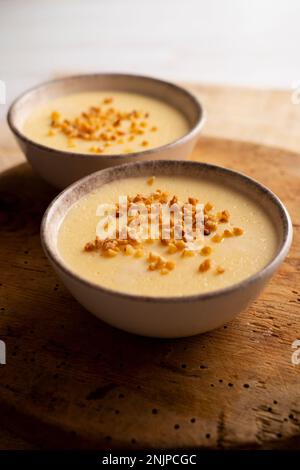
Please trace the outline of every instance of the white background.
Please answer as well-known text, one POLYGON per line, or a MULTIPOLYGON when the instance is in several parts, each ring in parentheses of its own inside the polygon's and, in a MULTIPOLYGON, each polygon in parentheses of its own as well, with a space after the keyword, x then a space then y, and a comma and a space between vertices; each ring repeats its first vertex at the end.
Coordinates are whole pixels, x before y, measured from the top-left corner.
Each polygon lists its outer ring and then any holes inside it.
POLYGON ((0 79, 6 81, 8 102, 24 89, 52 76, 58 74, 98 71, 127 71, 143 73, 174 80, 252 86, 290 88, 292 83, 300 80, 300 0, 294 0, 89 0, 0 0, 0 79))

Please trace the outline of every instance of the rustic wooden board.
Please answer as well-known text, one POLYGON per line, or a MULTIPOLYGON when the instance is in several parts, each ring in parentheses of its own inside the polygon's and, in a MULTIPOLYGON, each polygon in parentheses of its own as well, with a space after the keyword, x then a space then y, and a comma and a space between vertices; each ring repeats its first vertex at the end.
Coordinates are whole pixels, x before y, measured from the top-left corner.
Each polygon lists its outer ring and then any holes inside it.
POLYGON ((292 216, 295 231, 293 247, 288 258, 260 299, 231 323, 209 334, 180 340, 153 340, 129 335, 105 325, 84 310, 59 282, 43 254, 39 238, 39 225, 44 210, 55 194, 54 190, 33 175, 28 165, 23 162, 0 174, 1 261, 0 282, 0 336, 7 343, 7 364, 0 367, 0 401, 1 427, 42 448, 144 448, 165 447, 241 448, 300 447, 300 367, 291 364, 292 342, 300 336, 299 224, 300 190, 300 154, 253 144, 205 137, 200 140, 192 159, 224 165, 245 172, 267 185, 279 195, 286 204, 292 216))

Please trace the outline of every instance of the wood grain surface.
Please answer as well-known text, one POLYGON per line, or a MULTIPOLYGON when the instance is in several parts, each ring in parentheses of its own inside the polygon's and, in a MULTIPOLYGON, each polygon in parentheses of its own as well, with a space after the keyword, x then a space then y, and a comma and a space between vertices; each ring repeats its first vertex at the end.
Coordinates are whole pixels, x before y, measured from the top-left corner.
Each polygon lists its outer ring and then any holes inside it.
MULTIPOLYGON (((270 187, 286 204, 292 216, 295 233, 292 249, 286 261, 258 301, 229 324, 209 334, 178 340, 156 340, 133 336, 107 326, 89 314, 76 302, 59 282, 42 252, 39 237, 39 225, 43 213, 56 191, 37 178, 12 145, 10 138, 1 140, 0 202, 1 238, 0 263, 0 336, 7 344, 7 364, 0 367, 0 407, 1 419, 0 448, 154 448, 158 447, 245 448, 295 448, 300 446, 300 366, 291 364, 292 342, 300 336, 300 249, 299 229, 300 221, 300 153, 249 143, 203 136, 192 155, 193 159, 224 165, 244 172, 270 187)), ((236 137, 243 137, 243 128, 236 137)))

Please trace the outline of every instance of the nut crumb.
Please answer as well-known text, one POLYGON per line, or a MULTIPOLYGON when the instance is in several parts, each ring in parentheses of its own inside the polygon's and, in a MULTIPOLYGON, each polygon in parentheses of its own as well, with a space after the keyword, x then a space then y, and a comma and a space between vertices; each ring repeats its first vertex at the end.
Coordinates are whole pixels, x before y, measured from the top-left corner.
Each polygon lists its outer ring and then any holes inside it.
POLYGON ((151 186, 153 185, 155 180, 155 176, 151 176, 147 181, 147 183, 150 187, 151 186))
POLYGON ((169 270, 167 268, 163 268, 160 270, 160 274, 162 275, 166 275, 169 274, 169 270))
POLYGON ((209 246, 205 246, 201 249, 200 254, 203 256, 207 256, 211 254, 212 250, 213 249, 209 246))
POLYGON ((234 227, 233 230, 234 235, 237 236, 241 236, 244 232, 244 230, 242 228, 238 227, 234 227))
POLYGON ((228 229, 225 229, 223 233, 223 237, 225 238, 229 238, 233 237, 233 232, 228 229))
POLYGON ((211 239, 214 243, 221 243, 223 240, 223 236, 219 234, 215 234, 211 239))
POLYGON ((205 259, 200 265, 198 270, 200 271, 198 272, 204 272, 208 271, 211 267, 211 260, 209 259, 205 259))
POLYGON ((225 272, 225 268, 221 266, 218 266, 216 269, 215 273, 218 275, 223 274, 225 272))

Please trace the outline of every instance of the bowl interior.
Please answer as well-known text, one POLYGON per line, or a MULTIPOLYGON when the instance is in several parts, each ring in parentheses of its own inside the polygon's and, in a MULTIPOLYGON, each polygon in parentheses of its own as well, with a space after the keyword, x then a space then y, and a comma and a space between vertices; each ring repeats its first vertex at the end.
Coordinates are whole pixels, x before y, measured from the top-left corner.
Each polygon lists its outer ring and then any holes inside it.
POLYGON ((88 193, 114 180, 129 177, 159 175, 183 175, 209 179, 231 187, 249 196, 261 206, 271 218, 277 233, 278 243, 277 251, 273 259, 268 266, 280 255, 283 259, 287 252, 291 239, 291 224, 289 216, 285 208, 277 197, 266 188, 255 181, 239 173, 217 166, 197 162, 161 160, 159 161, 147 161, 118 166, 94 173, 78 181, 61 193, 51 204, 45 214, 42 226, 42 239, 48 255, 70 272, 69 268, 65 265, 58 251, 57 244, 58 233, 60 225, 71 206, 88 193))
POLYGON ((171 105, 177 109, 186 117, 191 129, 195 127, 202 120, 203 112, 200 104, 196 98, 186 90, 171 83, 148 77, 123 74, 96 74, 94 75, 83 75, 59 79, 48 82, 34 88, 25 93, 15 101, 11 109, 9 119, 18 132, 22 134, 22 129, 25 121, 33 109, 48 102, 49 100, 74 93, 111 90, 109 91, 120 91, 136 93, 150 96, 171 105))

